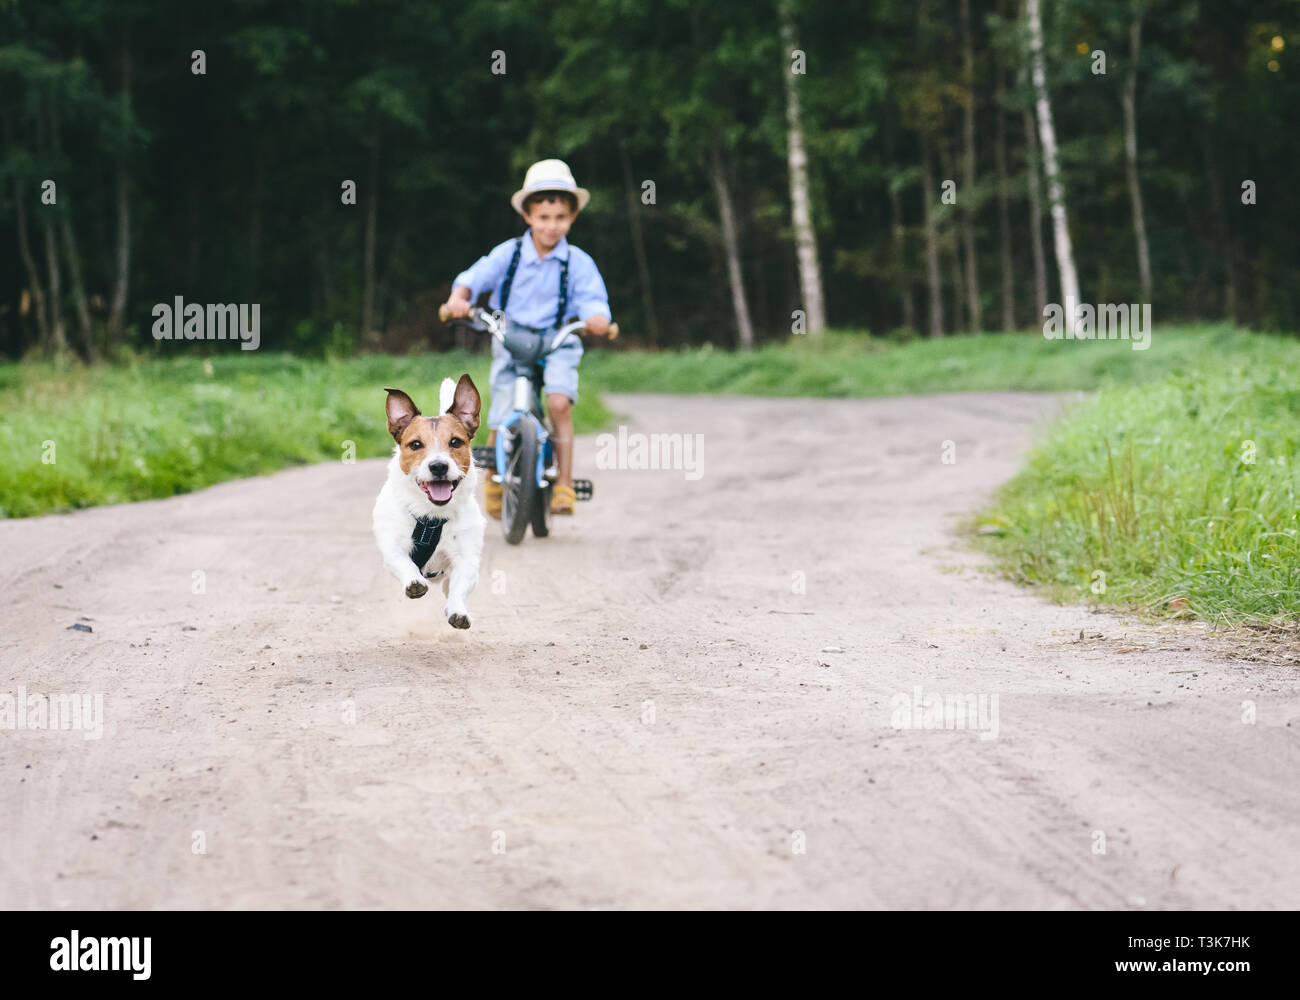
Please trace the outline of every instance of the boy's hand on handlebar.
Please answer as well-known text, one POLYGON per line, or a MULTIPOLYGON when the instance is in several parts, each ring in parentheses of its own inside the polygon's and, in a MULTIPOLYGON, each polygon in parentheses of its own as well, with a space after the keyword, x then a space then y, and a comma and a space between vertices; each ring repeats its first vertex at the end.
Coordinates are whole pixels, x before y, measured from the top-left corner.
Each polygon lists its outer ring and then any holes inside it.
POLYGON ((608 333, 610 325, 609 318, 601 314, 596 314, 589 317, 586 321, 586 328, 592 335, 599 336, 604 336, 608 333))
POLYGON ((470 302, 457 296, 453 296, 439 309, 439 314, 444 320, 448 317, 453 318, 464 318, 468 316, 471 306, 470 302))

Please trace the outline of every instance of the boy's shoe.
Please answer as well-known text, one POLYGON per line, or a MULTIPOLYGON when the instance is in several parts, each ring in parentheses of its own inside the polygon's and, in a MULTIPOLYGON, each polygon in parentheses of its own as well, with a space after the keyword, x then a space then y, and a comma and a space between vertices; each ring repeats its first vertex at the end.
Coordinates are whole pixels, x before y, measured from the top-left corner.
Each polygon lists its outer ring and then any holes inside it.
POLYGON ((576 501, 576 493, 572 486, 556 484, 553 488, 550 510, 550 514, 563 515, 573 515, 576 501))
POLYGON ((502 484, 487 477, 485 491, 485 511, 491 517, 497 520, 501 520, 502 514, 502 484))

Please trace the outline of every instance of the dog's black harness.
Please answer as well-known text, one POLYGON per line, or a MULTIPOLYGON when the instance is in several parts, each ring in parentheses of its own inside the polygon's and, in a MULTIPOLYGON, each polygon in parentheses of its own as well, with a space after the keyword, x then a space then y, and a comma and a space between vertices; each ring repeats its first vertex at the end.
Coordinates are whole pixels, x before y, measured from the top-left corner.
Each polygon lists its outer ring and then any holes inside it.
POLYGON ((412 535, 413 548, 411 559, 422 572, 425 565, 435 552, 441 538, 442 530, 448 519, 418 517, 412 535))

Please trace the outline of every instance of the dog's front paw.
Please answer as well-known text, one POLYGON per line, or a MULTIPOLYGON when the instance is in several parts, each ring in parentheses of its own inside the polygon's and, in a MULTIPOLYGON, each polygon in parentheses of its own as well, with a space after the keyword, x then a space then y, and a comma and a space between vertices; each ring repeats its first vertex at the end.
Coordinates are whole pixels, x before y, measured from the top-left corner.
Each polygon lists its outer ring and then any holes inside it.
POLYGON ((428 592, 428 585, 421 580, 411 581, 406 587, 405 592, 406 596, 413 599, 422 597, 428 592))
POLYGON ((468 614, 449 614, 448 621, 451 626, 458 629, 469 629, 471 626, 471 621, 468 614))

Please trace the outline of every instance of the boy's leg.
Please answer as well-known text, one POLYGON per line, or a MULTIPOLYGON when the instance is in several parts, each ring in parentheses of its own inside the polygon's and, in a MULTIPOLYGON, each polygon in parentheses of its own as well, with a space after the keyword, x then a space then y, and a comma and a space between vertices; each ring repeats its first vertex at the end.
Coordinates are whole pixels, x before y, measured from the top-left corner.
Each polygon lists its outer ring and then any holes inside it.
POLYGON ((573 427, 570 398, 562 393, 549 393, 546 398, 547 406, 554 429, 554 434, 551 439, 556 453, 557 474, 556 485, 572 486, 573 427))
MULTIPOLYGON (((514 375, 511 355, 494 338, 492 342, 492 362, 489 380, 491 394, 488 424, 490 431, 487 441, 488 447, 494 447, 497 433, 496 427, 509 416, 512 399, 514 375)), ((486 514, 500 521, 502 506, 502 487, 500 483, 492 482, 490 471, 485 477, 485 488, 484 501, 486 514)))
MULTIPOLYGON (((492 477, 495 473, 495 467, 484 475, 484 506, 485 512, 489 517, 500 520, 502 516, 502 505, 503 489, 501 483, 493 481, 492 477)), ((487 443, 490 448, 495 444, 496 431, 492 430, 489 435, 487 443)))
POLYGON ((578 392, 578 368, 583 352, 581 343, 570 337, 563 346, 547 355, 544 373, 544 390, 548 412, 554 429, 552 440, 556 456, 557 476, 550 509, 553 514, 573 514, 575 498, 572 483, 574 435, 571 407, 576 404, 578 392))
POLYGON ((508 350, 493 337, 491 344, 492 359, 489 378, 490 392, 490 403, 487 425, 494 435, 496 430, 509 416, 513 402, 513 390, 515 378, 514 361, 508 350))

